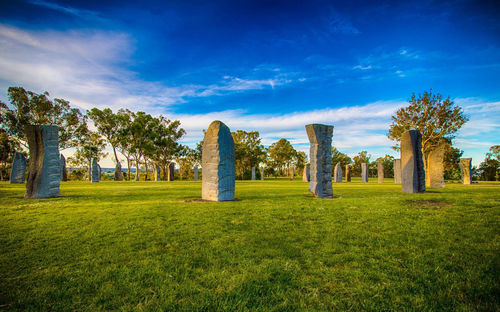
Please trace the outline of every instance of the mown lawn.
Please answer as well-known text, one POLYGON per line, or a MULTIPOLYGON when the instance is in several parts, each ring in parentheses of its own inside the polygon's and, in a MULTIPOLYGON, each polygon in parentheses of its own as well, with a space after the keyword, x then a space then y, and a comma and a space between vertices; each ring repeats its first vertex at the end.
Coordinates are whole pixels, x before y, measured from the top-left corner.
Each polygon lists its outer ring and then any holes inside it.
POLYGON ((423 194, 404 194, 388 178, 385 184, 355 182, 334 184, 335 199, 315 199, 308 195, 307 182, 270 179, 265 181, 238 181, 235 188, 238 201, 217 203, 200 202, 201 182, 103 182, 96 184, 85 182, 68 182, 61 184, 61 198, 41 200, 23 200, 24 185, 0 184, 0 310, 55 311, 91 311, 112 310, 131 311, 196 310, 259 311, 372 310, 422 310, 447 311, 500 310, 500 184, 486 183, 469 186, 450 184, 445 189, 431 190, 423 194))

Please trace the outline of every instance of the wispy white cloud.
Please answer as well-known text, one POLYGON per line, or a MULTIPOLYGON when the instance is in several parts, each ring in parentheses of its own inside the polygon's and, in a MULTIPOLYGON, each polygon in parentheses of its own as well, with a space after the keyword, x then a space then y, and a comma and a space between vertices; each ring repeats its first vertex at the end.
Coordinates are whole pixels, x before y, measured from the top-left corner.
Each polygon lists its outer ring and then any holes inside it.
POLYGON ((53 10, 61 12, 67 14, 83 18, 94 18, 92 19, 100 18, 97 12, 89 10, 84 9, 80 9, 73 7, 69 6, 65 6, 52 2, 45 1, 41 0, 29 0, 28 3, 53 10))

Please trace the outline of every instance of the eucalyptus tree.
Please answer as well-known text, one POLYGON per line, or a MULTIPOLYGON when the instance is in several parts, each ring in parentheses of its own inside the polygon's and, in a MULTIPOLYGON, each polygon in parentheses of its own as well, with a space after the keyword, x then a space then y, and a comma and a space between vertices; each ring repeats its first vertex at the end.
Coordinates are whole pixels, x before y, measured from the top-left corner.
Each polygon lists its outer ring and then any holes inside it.
POLYGON ((344 171, 345 166, 350 164, 352 163, 352 159, 346 154, 339 151, 336 147, 332 146, 331 151, 332 157, 332 161, 331 163, 333 168, 338 163, 340 163, 341 166, 344 171))
POLYGON ((130 112, 132 119, 128 130, 130 142, 130 147, 129 149, 136 164, 136 173, 135 180, 138 181, 139 179, 139 174, 140 164, 142 160, 145 165, 146 174, 145 179, 147 179, 148 166, 147 157, 153 147, 152 138, 152 134, 151 129, 153 125, 153 117, 149 114, 144 113, 146 112, 130 112))
POLYGON ((265 151, 264 147, 261 143, 261 139, 258 131, 254 131, 248 132, 242 130, 238 130, 235 132, 231 132, 235 147, 235 166, 236 172, 240 175, 241 179, 244 179, 245 172, 249 172, 251 168, 257 165, 264 160, 265 155, 265 151))
POLYGON ((268 149, 268 159, 267 157, 268 166, 277 169, 282 175, 284 170, 289 168, 292 163, 294 158, 296 154, 295 150, 289 141, 283 138, 282 138, 271 145, 268 149))
POLYGON ((99 133, 92 131, 87 127, 85 122, 85 126, 80 130, 78 136, 74 139, 77 141, 76 146, 76 151, 69 161, 75 164, 81 164, 86 166, 88 170, 88 178, 91 182, 91 178, 92 162, 93 158, 97 158, 98 161, 103 158, 107 156, 107 153, 103 153, 106 146, 106 143, 99 133))
POLYGON ((118 151, 126 158, 127 162, 127 180, 130 180, 131 170, 133 155, 131 149, 131 136, 130 127, 133 119, 131 110, 120 109, 116 114, 117 121, 119 124, 119 129, 117 134, 118 138, 118 142, 117 147, 118 151))
POLYGON ((353 157, 353 164, 351 172, 353 176, 356 176, 361 175, 361 164, 364 163, 370 163, 370 161, 371 155, 366 151, 362 151, 357 154, 357 155, 353 157))

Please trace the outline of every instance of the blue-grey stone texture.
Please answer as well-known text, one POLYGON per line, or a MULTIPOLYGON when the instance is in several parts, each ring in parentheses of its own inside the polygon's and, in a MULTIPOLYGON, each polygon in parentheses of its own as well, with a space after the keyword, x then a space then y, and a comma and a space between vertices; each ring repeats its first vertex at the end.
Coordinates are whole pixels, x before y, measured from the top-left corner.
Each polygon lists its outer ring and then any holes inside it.
POLYGON ((368 182, 368 163, 361 163, 361 182, 368 182))
POLYGON ((420 131, 411 129, 403 133, 400 144, 401 158, 401 173, 402 191, 406 193, 419 193, 425 191, 425 173, 421 148, 422 148, 421 141, 422 137, 420 131))
POLYGON ((100 181, 101 179, 101 169, 97 162, 97 158, 93 158, 92 163, 92 183, 96 183, 100 181))
POLYGON ((13 184, 21 184, 25 183, 25 172, 26 174, 27 163, 25 155, 21 153, 17 152, 16 152, 13 159, 11 171, 10 176, 10 183, 13 184))

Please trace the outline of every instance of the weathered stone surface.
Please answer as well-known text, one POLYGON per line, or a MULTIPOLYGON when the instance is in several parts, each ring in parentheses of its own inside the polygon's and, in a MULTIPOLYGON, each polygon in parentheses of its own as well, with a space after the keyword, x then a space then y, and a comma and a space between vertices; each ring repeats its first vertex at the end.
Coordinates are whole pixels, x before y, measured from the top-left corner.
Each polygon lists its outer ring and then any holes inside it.
POLYGON ((121 164, 122 163, 118 162, 115 167, 114 177, 114 181, 123 181, 124 177, 124 175, 122 169, 121 164))
POLYGON ((261 177, 260 175, 261 180, 264 180, 265 175, 264 174, 264 167, 260 167, 260 169, 261 177))
POLYGON ((154 177, 154 181, 161 181, 161 170, 159 166, 155 165, 154 166, 154 173, 153 171, 154 177))
POLYGON ((471 169, 472 171, 471 164, 472 158, 461 158, 460 161, 460 165, 462 173, 463 184, 470 185, 472 182, 472 178, 471 169))
POLYGON ((101 177, 101 169, 97 162, 97 158, 93 158, 92 163, 92 183, 96 183, 100 181, 101 177))
POLYGON ((13 161, 10 176, 10 183, 13 184, 21 184, 25 183, 25 175, 27 164, 26 158, 24 154, 17 152, 16 151, 13 161))
POLYGON ((421 146, 421 133, 417 130, 408 130, 401 136, 401 169, 402 191, 406 193, 417 193, 425 191, 425 174, 421 146))
POLYGON ((384 167, 382 162, 378 162, 377 165, 378 182, 379 184, 384 183, 384 167))
POLYGON ((294 167, 290 167, 289 170, 289 178, 290 180, 294 180, 295 173, 295 169, 294 167))
POLYGON ((223 201, 234 200, 235 182, 235 152, 233 139, 229 129, 222 121, 213 121, 206 132, 203 143, 202 154, 202 199, 214 201, 223 201))
POLYGON ((309 165, 305 165, 304 167, 303 174, 303 182, 310 182, 310 170, 309 165))
POLYGON ((349 165, 346 165, 345 168, 345 178, 346 182, 351 182, 351 169, 349 165))
POLYGON ((342 182, 342 176, 343 174, 342 169, 340 163, 337 163, 334 170, 334 182, 338 183, 341 182, 342 182))
POLYGON ((444 156, 446 149, 447 145, 448 144, 444 143, 439 145, 432 151, 428 154, 427 159, 427 163, 426 186, 432 188, 442 188, 445 186, 444 177, 444 156))
POLYGON ((252 167, 251 172, 251 180, 256 180, 256 168, 254 167, 252 167))
POLYGON ((368 163, 361 163, 361 182, 368 182, 368 163))
POLYGON ((318 124, 310 124, 305 126, 310 143, 310 180, 309 189, 314 196, 321 198, 331 198, 333 197, 331 155, 331 147, 333 131, 333 126, 318 124))
POLYGON ((401 184, 401 159, 395 159, 394 162, 394 182, 396 184, 401 184))
POLYGON ((61 181, 67 181, 67 175, 66 160, 63 154, 60 154, 60 165, 61 177, 61 181))
POLYGON ((25 198, 43 198, 58 197, 60 193, 60 183, 61 177, 58 142, 58 126, 52 125, 30 125, 25 127, 25 132, 27 137, 30 153, 30 157, 26 187, 25 198))
POLYGON ((198 181, 199 177, 199 169, 196 165, 194 168, 194 181, 198 181))
POLYGON ((169 164, 168 171, 168 181, 174 181, 175 165, 176 164, 172 162, 169 164))

